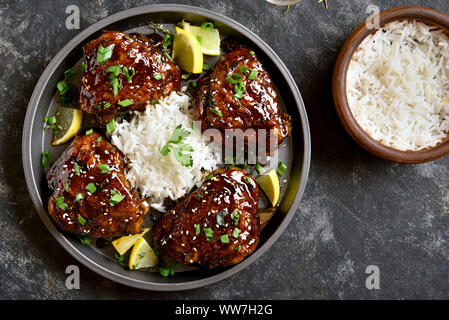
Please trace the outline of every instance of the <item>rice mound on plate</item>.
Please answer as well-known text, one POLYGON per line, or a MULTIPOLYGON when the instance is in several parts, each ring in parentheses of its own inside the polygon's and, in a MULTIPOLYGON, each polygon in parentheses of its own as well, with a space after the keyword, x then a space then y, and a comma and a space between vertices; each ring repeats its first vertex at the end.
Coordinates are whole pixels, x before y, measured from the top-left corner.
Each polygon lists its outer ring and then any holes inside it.
POLYGON ((205 170, 212 171, 216 169, 219 158, 218 154, 214 154, 212 146, 206 144, 202 139, 199 130, 192 130, 193 114, 190 95, 182 93, 173 92, 167 97, 154 105, 148 105, 145 112, 132 112, 132 118, 129 122, 125 120, 116 124, 116 129, 111 137, 112 143, 118 147, 126 156, 128 161, 128 167, 125 175, 133 187, 138 188, 142 196, 148 199, 153 208, 161 211, 165 211, 163 204, 165 198, 176 200, 187 194, 194 186, 200 184, 205 170), (192 157, 194 164, 190 167, 182 166, 174 156, 172 151, 166 157, 160 152, 170 139, 178 124, 191 133, 181 141, 193 148, 192 157))
POLYGON ((406 20, 392 22, 365 39, 354 54, 347 73, 347 98, 353 114, 359 124, 371 137, 385 145, 400 150, 420 150, 430 147, 434 147, 445 139, 449 130, 449 38, 441 28, 413 20, 406 20))

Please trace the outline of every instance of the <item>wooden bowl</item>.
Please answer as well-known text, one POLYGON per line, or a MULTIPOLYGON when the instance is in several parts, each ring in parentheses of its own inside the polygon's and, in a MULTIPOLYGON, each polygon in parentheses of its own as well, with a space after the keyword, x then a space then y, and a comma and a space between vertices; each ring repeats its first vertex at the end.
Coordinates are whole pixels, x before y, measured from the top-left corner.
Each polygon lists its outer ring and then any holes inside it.
MULTIPOLYGON (((364 131, 354 117, 351 110, 347 99, 346 82, 347 71, 353 55, 356 50, 365 38, 379 29, 369 29, 364 22, 348 39, 344 45, 338 57, 334 71, 332 89, 336 110, 343 125, 346 130, 359 145, 371 153, 381 158, 394 162, 410 164, 422 163, 434 160, 449 154, 449 136, 442 142, 436 146, 418 151, 402 151, 388 147, 375 140, 364 131)), ((415 19, 430 24, 436 25, 446 30, 449 30, 449 16, 441 12, 427 8, 414 6, 415 7, 399 7, 379 13, 379 24, 380 28, 393 21, 405 19, 415 19)))

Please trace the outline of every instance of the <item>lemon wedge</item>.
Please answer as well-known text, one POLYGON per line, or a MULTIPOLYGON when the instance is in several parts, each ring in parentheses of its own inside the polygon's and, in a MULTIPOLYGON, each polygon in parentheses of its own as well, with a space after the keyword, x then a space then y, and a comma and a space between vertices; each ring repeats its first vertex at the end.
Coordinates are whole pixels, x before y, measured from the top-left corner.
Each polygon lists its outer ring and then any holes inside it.
POLYGON ((134 235, 124 236, 120 238, 113 241, 112 244, 117 251, 120 255, 124 255, 132 246, 150 230, 150 228, 145 228, 142 233, 134 235))
POLYGON ((278 203, 280 194, 280 186, 278 177, 276 171, 273 169, 267 173, 256 178, 256 180, 259 185, 266 195, 271 203, 273 207, 278 203))
POLYGON ((150 246, 144 238, 140 238, 135 244, 131 253, 129 261, 129 269, 140 269, 152 267, 156 266, 158 263, 158 258, 150 246))
POLYGON ((196 26, 193 26, 186 22, 183 22, 182 25, 183 29, 192 34, 198 41, 201 47, 202 53, 206 55, 215 56, 220 56, 220 38, 219 31, 211 27, 207 28, 200 27, 196 26))
POLYGON ((78 132, 80 130, 83 118, 83 114, 82 110, 65 107, 58 107, 55 114, 56 120, 56 126, 58 127, 58 131, 55 132, 54 137, 52 143, 54 145, 60 145, 65 143, 75 136, 78 132))
POLYGON ((203 70, 203 55, 200 44, 196 38, 189 32, 176 26, 176 34, 173 43, 173 60, 179 65, 187 72, 197 74, 201 73, 203 70))

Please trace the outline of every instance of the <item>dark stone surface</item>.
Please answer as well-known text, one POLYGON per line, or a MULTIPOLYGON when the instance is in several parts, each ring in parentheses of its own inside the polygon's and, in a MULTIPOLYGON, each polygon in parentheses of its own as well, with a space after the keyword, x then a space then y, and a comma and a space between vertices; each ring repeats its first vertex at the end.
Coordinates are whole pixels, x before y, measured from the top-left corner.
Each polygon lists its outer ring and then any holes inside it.
POLYGON ((382 9, 402 5, 421 5, 449 12, 449 3, 445 0, 388 1, 370 0, 329 0, 328 11, 315 0, 304 0, 287 12, 262 0, 108 1, 32 1, 10 1, 0 0, 0 102, 0 151, 0 298, 88 299, 93 298, 157 298, 202 299, 254 298, 258 299, 365 298, 449 298, 449 183, 448 158, 426 164, 409 166, 390 163, 373 157, 357 146, 344 131, 335 113, 330 90, 332 70, 338 52, 346 38, 367 17, 366 6, 377 3, 382 9), (115 12, 140 5, 167 2, 183 3, 203 7, 235 19, 259 35, 277 52, 290 69, 300 88, 309 113, 313 144, 312 164, 309 182, 301 205, 287 230, 270 250, 252 266, 227 280, 198 290, 176 293, 157 293, 140 291, 116 284, 101 277, 81 266, 81 290, 65 289, 65 267, 77 262, 54 241, 35 212, 27 192, 21 164, 21 131, 26 108, 34 86, 45 67, 58 50, 80 31, 65 29, 65 7, 71 4, 79 5, 82 17, 81 29, 115 12), (365 286, 365 267, 373 264, 379 266, 381 274, 380 290, 368 291, 365 286))

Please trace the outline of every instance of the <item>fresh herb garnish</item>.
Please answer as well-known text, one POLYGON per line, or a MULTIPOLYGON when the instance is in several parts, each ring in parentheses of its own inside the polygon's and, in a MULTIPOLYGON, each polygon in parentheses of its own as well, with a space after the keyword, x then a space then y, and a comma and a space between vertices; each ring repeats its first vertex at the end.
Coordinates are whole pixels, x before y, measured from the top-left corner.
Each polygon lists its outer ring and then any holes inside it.
POLYGON ((228 212, 226 211, 223 211, 219 212, 216 216, 216 222, 218 226, 225 226, 225 222, 224 219, 228 214, 228 212))
POLYGON ((97 140, 95 141, 100 142, 102 141, 102 137, 100 135, 100 138, 99 136, 97 140))
POLYGON ((196 200, 198 201, 202 198, 202 194, 199 192, 196 196, 196 200))
POLYGON ((160 274, 164 277, 168 277, 170 273, 170 270, 169 266, 161 266, 160 269, 160 274))
POLYGON ((111 73, 110 78, 113 79, 119 76, 119 75, 121 71, 121 66, 119 65, 112 65, 114 66, 109 66, 107 70, 108 73, 111 73))
POLYGON ((86 190, 92 194, 95 193, 95 192, 97 189, 95 185, 96 184, 90 183, 85 187, 86 190))
POLYGON ((249 80, 255 80, 257 77, 258 73, 259 72, 255 70, 251 70, 250 75, 248 77, 249 80))
POLYGON ((125 261, 125 257, 124 256, 117 253, 116 252, 115 257, 119 262, 123 262, 125 261))
POLYGON ((84 199, 84 194, 82 193, 78 193, 75 198, 75 201, 78 202, 83 199, 84 199))
POLYGON ((264 171, 263 167, 258 163, 256 163, 255 168, 258 172, 261 176, 262 175, 264 171))
POLYGON ((125 197, 120 194, 117 190, 111 190, 111 197, 108 202, 109 202, 110 206, 114 206, 121 202, 125 197))
POLYGON ((118 102, 118 106, 119 105, 123 107, 126 107, 131 105, 134 104, 134 101, 129 99, 124 99, 126 100, 122 100, 118 102))
POLYGON ((110 169, 108 164, 101 164, 97 166, 99 167, 98 168, 102 174, 106 174, 110 172, 109 171, 110 169))
POLYGON ((233 221, 234 225, 238 225, 240 217, 241 216, 237 213, 237 209, 235 210, 231 213, 231 216, 230 216, 233 221))
POLYGON ((77 72, 71 69, 69 69, 65 71, 64 74, 65 78, 69 80, 74 76, 78 73, 77 72))
POLYGON ((194 225, 195 229, 195 235, 199 235, 201 231, 200 228, 200 224, 196 224, 194 225))
POLYGON ((183 73, 185 74, 182 74, 182 78, 183 80, 187 80, 190 76, 191 75, 187 73, 183 73))
POLYGON ((162 75, 159 73, 155 73, 154 75, 154 79, 157 80, 161 80, 162 79, 162 75))
POLYGON ((193 148, 191 146, 181 143, 183 139, 191 134, 190 132, 182 128, 182 126, 180 123, 175 129, 170 139, 167 143, 162 149, 161 152, 162 155, 166 156, 172 151, 176 159, 180 162, 182 166, 188 167, 193 165, 193 159, 191 154, 185 154, 193 152, 193 148))
POLYGON ((56 116, 45 116, 44 118, 44 122, 45 122, 47 126, 46 125, 45 129, 51 129, 55 132, 57 132, 59 130, 56 124, 57 120, 56 121, 56 116))
POLYGON ((86 131, 85 135, 89 135, 93 133, 93 129, 90 129, 86 131))
POLYGON ((212 229, 210 228, 204 228, 203 230, 206 236, 206 240, 209 242, 214 241, 215 239, 214 233, 212 229))
POLYGON ((80 65, 80 69, 81 75, 84 75, 85 71, 85 69, 86 65, 84 61, 82 61, 80 65))
POLYGON ((241 249, 241 245, 238 245, 235 249, 236 252, 239 252, 241 249))
POLYGON ((78 176, 80 176, 80 167, 75 161, 74 164, 75 174, 78 176))
POLYGON ((88 236, 79 236, 79 238, 82 244, 86 245, 90 245, 92 241, 91 240, 88 236))
POLYGON ((241 72, 239 73, 244 73, 248 72, 249 69, 245 66, 241 66, 239 70, 241 72))
POLYGON ((251 178, 250 178, 247 176, 245 176, 244 179, 246 183, 251 184, 252 184, 252 182, 251 178))
POLYGON ((250 51, 249 54, 253 56, 255 55, 255 52, 254 51, 250 51))
POLYGON ((130 67, 123 67, 123 72, 128 83, 131 83, 132 81, 133 75, 134 77, 136 70, 130 67))
POLYGON ((55 203, 60 209, 65 210, 69 207, 67 205, 65 202, 65 198, 62 196, 58 198, 55 201, 55 203))
POLYGON ((190 83, 193 88, 196 88, 197 86, 197 82, 195 81, 193 81, 190 83))
POLYGON ((114 96, 117 96, 119 88, 119 82, 117 78, 115 78, 111 81, 110 85, 113 89, 114 96))
POLYGON ((86 220, 86 219, 79 214, 78 215, 77 219, 81 226, 84 226, 87 221, 86 220))
POLYGON ((42 168, 46 168, 49 164, 51 160, 51 156, 49 152, 50 151, 45 150, 42 154, 41 159, 41 164, 42 168))
POLYGON ((152 99, 151 101, 151 105, 152 103, 153 105, 157 103, 159 101, 156 99, 152 99))
POLYGON ((237 228, 235 228, 232 233, 232 235, 234 238, 238 238, 240 234, 241 230, 237 228))
POLYGON ((230 242, 229 238, 227 234, 224 234, 226 235, 222 235, 220 238, 220 241, 224 244, 226 244, 230 242))
POLYGON ((97 52, 97 57, 96 59, 99 64, 102 64, 109 60, 112 56, 113 50, 115 45, 113 44, 110 45, 105 48, 100 44, 99 45, 97 52))
POLYGON ((206 30, 210 29, 214 29, 214 24, 211 22, 205 22, 201 25, 201 29, 206 30))
POLYGON ((223 115, 220 110, 219 110, 216 108, 211 108, 210 110, 216 114, 220 117, 223 117, 223 115))
POLYGON ((105 102, 103 107, 104 109, 108 109, 111 105, 111 103, 109 102, 105 102))
POLYGON ((287 168, 286 164, 285 163, 281 161, 282 162, 279 162, 277 170, 278 175, 282 177, 284 174, 287 168))
POLYGON ((107 133, 110 135, 112 135, 115 130, 115 119, 113 119, 106 125, 107 133))
POLYGON ((203 70, 206 71, 207 71, 211 69, 210 66, 206 63, 204 64, 203 65, 203 70))
POLYGON ((66 180, 66 182, 64 182, 64 189, 67 193, 69 190, 69 184, 66 180))

